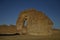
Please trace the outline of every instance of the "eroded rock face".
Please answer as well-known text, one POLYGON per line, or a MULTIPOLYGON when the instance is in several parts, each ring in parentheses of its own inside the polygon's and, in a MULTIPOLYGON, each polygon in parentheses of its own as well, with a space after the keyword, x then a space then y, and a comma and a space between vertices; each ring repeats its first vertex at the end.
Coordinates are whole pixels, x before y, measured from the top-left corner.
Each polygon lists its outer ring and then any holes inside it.
POLYGON ((48 35, 52 34, 52 29, 53 23, 43 12, 35 10, 36 9, 27 9, 29 10, 25 10, 21 12, 17 20, 16 24, 17 28, 17 32, 21 34, 25 33, 31 35, 48 35), (25 22, 26 22, 26 23, 25 24, 25 22))

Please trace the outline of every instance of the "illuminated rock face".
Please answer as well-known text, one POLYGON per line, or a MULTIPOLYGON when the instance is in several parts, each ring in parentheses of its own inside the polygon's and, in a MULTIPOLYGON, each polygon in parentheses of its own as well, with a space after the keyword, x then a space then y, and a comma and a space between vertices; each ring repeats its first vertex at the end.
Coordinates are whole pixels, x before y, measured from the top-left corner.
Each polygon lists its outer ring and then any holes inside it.
POLYGON ((52 29, 53 23, 43 12, 35 10, 36 9, 27 9, 29 10, 22 11, 19 16, 16 23, 17 28, 17 32, 21 34, 25 34, 34 35, 51 35, 52 33, 52 29))

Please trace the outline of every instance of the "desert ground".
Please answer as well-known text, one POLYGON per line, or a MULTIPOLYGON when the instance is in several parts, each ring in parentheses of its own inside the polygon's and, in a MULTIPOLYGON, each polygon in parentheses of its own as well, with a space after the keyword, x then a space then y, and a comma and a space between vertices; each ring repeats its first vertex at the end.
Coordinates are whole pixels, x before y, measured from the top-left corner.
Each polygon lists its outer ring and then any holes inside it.
POLYGON ((49 36, 38 36, 26 35, 8 35, 10 36, 7 35, 3 36, 5 35, 1 36, 0 35, 0 40, 60 40, 60 30, 55 30, 54 32, 53 30, 53 35, 49 36))
POLYGON ((15 34, 16 32, 16 27, 14 26, 13 28, 12 26, 8 27, 5 25, 1 27, 0 25, 0 40, 60 40, 60 30, 54 29, 53 30, 53 34, 50 36, 38 36, 26 35, 19 35, 15 34), (5 26, 6 26, 6 27, 5 28, 5 26), (10 34, 9 35, 9 33, 10 33, 10 34), (3 34, 4 34, 4 35, 3 36, 3 34))

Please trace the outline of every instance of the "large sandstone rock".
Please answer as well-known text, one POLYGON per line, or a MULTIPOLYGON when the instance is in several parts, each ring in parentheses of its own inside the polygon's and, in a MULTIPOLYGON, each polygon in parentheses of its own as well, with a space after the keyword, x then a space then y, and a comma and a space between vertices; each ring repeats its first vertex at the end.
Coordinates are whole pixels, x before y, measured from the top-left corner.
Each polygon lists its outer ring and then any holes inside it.
POLYGON ((52 29, 53 23, 43 12, 35 10, 36 9, 27 9, 29 10, 25 10, 20 13, 16 23, 17 28, 17 32, 21 34, 26 33, 30 35, 51 35, 52 33, 52 29), (25 22, 26 22, 26 23, 25 24, 25 22))

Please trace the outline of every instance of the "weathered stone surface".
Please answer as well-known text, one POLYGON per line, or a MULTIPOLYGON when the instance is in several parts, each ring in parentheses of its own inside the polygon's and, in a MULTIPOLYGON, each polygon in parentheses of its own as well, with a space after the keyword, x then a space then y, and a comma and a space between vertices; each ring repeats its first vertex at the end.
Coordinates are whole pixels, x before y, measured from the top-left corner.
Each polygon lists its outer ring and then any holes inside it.
POLYGON ((34 9, 28 9, 28 10, 25 10, 21 12, 17 20, 16 25, 17 26, 17 31, 18 33, 23 34, 23 33, 26 33, 30 35, 49 35, 52 34, 52 26, 53 26, 53 22, 42 12, 41 11, 38 11, 34 9), (25 18, 27 22, 26 27, 24 25, 25 18), (25 28, 25 29, 24 29, 25 28))

